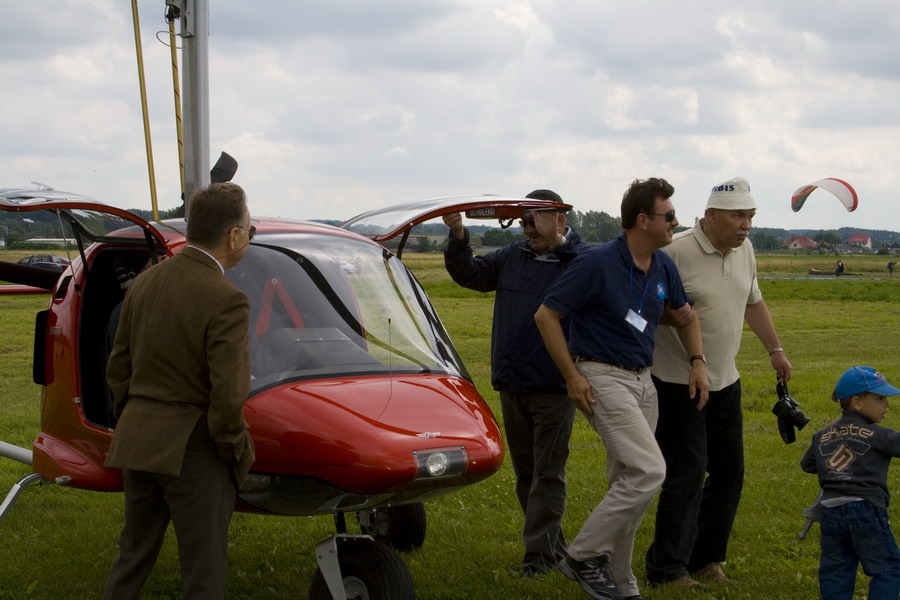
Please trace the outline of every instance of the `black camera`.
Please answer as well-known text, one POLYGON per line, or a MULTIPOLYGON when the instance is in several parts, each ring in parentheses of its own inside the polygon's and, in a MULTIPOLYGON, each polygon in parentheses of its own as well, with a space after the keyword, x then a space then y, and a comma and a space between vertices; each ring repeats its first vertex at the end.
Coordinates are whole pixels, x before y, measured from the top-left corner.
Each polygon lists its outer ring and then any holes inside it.
POLYGON ((796 439, 796 435, 794 429, 801 430, 811 420, 798 409, 799 403, 789 394, 787 383, 779 379, 776 386, 776 392, 778 396, 778 400, 773 407, 771 412, 777 416, 779 432, 784 442, 788 444, 793 443, 796 439))

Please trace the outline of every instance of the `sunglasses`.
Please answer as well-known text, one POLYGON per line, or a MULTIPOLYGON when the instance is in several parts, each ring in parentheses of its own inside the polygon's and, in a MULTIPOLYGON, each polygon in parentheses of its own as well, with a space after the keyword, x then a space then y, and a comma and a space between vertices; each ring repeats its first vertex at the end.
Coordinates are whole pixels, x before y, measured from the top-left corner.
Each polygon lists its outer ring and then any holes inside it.
POLYGON ((643 212, 642 214, 653 216, 662 216, 665 218, 666 222, 670 223, 674 221, 676 217, 675 209, 662 213, 643 212))
MULTIPOLYGON (((526 226, 535 227, 535 222, 533 214, 526 214, 522 219, 518 221, 519 225, 524 228, 526 226)), ((551 212, 558 213, 557 209, 547 209, 539 212, 551 212)))
MULTIPOLYGON (((256 230, 255 226, 251 225, 250 227, 249 225, 248 236, 248 240, 251 241, 253 240, 256 234, 256 230)), ((241 229, 245 229, 246 227, 242 225, 235 226, 241 229)))

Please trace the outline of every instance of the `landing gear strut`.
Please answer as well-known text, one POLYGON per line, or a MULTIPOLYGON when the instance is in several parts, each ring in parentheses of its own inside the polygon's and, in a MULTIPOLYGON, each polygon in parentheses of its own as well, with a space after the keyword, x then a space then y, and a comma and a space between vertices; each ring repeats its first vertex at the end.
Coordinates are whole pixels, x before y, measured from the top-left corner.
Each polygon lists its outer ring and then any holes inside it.
POLYGON ((317 544, 316 549, 317 561, 319 566, 314 575, 309 593, 309 600, 415 600, 415 592, 411 576, 405 563, 393 548, 377 542, 367 535, 347 535, 343 514, 339 513, 334 516, 339 533, 317 544))

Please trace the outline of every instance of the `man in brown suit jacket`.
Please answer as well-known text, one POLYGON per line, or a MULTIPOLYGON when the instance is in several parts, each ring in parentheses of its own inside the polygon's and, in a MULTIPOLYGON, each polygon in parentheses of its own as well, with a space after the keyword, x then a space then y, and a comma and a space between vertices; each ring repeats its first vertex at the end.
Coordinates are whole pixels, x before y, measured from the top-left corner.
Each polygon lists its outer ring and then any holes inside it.
POLYGON ((104 591, 104 599, 136 599, 157 558, 170 519, 174 526, 179 550, 183 599, 223 599, 225 591, 228 528, 237 491, 254 461, 254 449, 241 411, 250 389, 250 369, 248 343, 249 305, 245 294, 224 278, 224 269, 235 266, 243 257, 256 229, 252 228, 243 190, 233 183, 218 183, 197 191, 190 199, 186 249, 138 276, 126 296, 107 369, 107 379, 115 399, 115 411, 118 421, 105 466, 124 469, 125 517, 118 556, 113 564, 104 591))

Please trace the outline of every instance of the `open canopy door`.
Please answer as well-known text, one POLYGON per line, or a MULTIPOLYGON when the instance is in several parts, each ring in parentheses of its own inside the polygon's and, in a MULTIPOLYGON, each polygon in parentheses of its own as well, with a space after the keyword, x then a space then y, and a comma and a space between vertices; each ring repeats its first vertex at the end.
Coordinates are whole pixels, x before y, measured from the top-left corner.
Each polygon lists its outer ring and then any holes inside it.
POLYGON ((553 209, 571 211, 571 205, 535 199, 502 197, 494 195, 481 195, 432 198, 408 202, 367 212, 352 218, 341 224, 342 228, 367 236, 378 242, 382 242, 401 234, 408 234, 409 230, 416 225, 444 215, 456 212, 464 213, 467 218, 480 219, 497 219, 504 228, 509 226, 514 219, 521 218, 526 210, 553 209))

